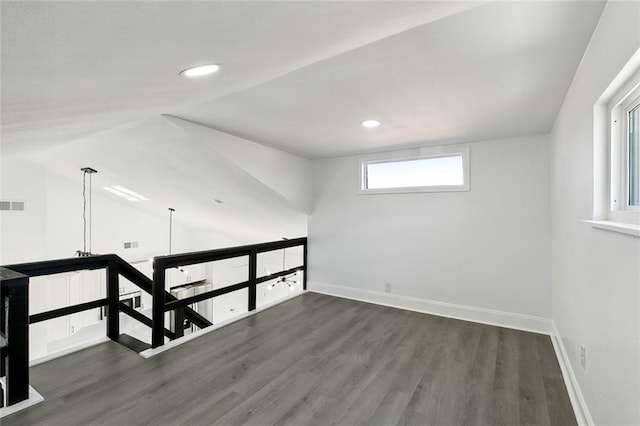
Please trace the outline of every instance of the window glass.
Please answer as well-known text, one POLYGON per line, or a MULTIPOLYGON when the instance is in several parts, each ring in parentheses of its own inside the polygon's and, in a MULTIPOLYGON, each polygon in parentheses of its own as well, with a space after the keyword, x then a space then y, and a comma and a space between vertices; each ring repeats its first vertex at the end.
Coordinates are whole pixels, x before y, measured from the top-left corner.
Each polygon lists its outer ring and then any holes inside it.
POLYGON ((628 158, 629 198, 629 206, 640 206, 640 104, 638 104, 629 112, 628 121, 628 158))
POLYGON ((409 188, 439 186, 460 186, 464 184, 463 155, 457 155, 395 161, 373 162, 366 164, 366 174, 365 189, 409 188))

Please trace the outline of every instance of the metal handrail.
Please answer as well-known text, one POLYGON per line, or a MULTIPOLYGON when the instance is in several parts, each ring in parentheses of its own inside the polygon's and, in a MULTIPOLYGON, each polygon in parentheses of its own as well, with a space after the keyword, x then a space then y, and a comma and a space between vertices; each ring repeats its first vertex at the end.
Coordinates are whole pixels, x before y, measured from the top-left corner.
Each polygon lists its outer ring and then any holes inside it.
POLYGON ((164 338, 174 339, 183 335, 182 321, 185 317, 200 328, 211 326, 211 322, 193 310, 189 305, 235 291, 248 288, 248 311, 256 310, 256 290, 258 284, 304 270, 303 289, 307 288, 307 237, 295 239, 164 256, 158 256, 153 259, 153 280, 149 278, 117 255, 112 254, 50 260, 9 265, 0 268, 0 333, 6 338, 0 354, 0 376, 6 375, 6 392, 8 405, 12 405, 28 398, 29 381, 28 360, 28 325, 39 322, 100 307, 107 306, 107 337, 116 341, 119 336, 119 311, 152 328, 152 348, 164 345, 164 338), (28 316, 28 303, 29 278, 68 272, 106 269, 107 298, 92 301, 39 313, 28 316), (249 280, 234 284, 184 299, 178 299, 165 290, 166 270, 175 267, 229 259, 248 255, 249 280), (265 276, 257 277, 257 254, 297 246, 303 246, 303 265, 265 276), (119 302, 119 279, 120 275, 153 296, 152 319, 119 302), (176 310, 174 332, 165 328, 165 312, 176 310))
MULTIPOLYGON (((298 271, 306 271, 307 257, 307 237, 292 239, 285 239, 271 242, 218 249, 153 257, 153 299, 152 316, 153 320, 152 335, 152 347, 156 348, 164 344, 165 312, 175 310, 174 323, 174 331, 177 337, 181 337, 184 331, 181 325, 190 304, 246 288, 248 289, 248 311, 256 310, 256 300, 257 284, 298 271), (177 300, 167 300, 165 282, 167 269, 196 264, 229 259, 244 256, 249 256, 248 269, 248 280, 188 298, 177 300), (303 262, 301 266, 264 277, 257 278, 257 255, 261 253, 298 246, 303 246, 303 262)), ((305 273, 303 279, 303 290, 307 285, 307 274, 305 273)))

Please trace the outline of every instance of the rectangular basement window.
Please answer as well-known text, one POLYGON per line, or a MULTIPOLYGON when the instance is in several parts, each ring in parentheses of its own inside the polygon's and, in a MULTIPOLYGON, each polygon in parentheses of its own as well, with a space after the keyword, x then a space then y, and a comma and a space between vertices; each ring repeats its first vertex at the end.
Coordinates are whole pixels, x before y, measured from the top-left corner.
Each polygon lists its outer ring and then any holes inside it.
POLYGON ((468 147, 451 152, 400 158, 361 160, 361 180, 360 193, 366 194, 371 193, 439 192, 458 191, 469 191, 468 167, 469 161, 469 152, 468 147))

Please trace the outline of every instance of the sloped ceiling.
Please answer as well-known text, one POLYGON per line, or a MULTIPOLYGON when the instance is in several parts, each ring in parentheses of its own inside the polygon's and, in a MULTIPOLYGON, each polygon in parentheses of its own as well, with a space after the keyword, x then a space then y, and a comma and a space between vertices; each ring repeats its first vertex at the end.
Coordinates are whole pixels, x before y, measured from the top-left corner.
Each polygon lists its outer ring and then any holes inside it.
POLYGON ((312 201, 311 196, 311 165, 309 160, 266 146, 211 129, 207 127, 178 118, 164 115, 165 118, 183 130, 190 136, 197 139, 208 147, 214 150, 231 164, 244 171, 263 187, 270 190, 279 195, 294 208, 302 212, 310 213, 312 201))
POLYGON ((549 132, 603 7, 604 2, 453 2, 340 2, 326 1, 281 2, 147 1, 133 2, 1 1, 1 151, 3 160, 20 155, 76 180, 80 166, 97 167, 102 185, 123 185, 152 199, 140 207, 163 215, 169 205, 180 207, 179 220, 222 233, 232 229, 250 236, 270 228, 278 235, 297 235, 305 226, 307 201, 298 196, 308 187, 309 159, 423 144, 469 141, 549 132), (185 67, 210 62, 221 64, 221 71, 211 76, 191 80, 177 74, 185 67), (295 167, 278 167, 274 174, 258 163, 263 155, 295 167), (359 122, 372 117, 383 121, 378 129, 363 129, 359 122), (284 160, 288 152, 301 157, 284 160), (300 185, 287 185, 286 181, 299 180, 300 185), (214 206, 214 197, 225 202, 214 206))
MULTIPOLYGON (((93 180, 94 190, 121 200, 101 189, 106 186, 120 185, 144 196, 150 200, 136 202, 135 206, 157 216, 165 217, 168 206, 176 209, 175 221, 191 228, 211 231, 226 238, 243 242, 296 237, 306 234, 306 212, 297 208, 276 191, 227 159, 219 153, 215 134, 205 138, 192 136, 163 117, 159 116, 95 134, 82 140, 61 145, 27 156, 29 160, 77 182, 81 179, 80 168, 89 164, 98 171, 93 180), (216 198, 223 204, 215 203, 216 198)), ((122 199, 122 203, 133 203, 122 199)))
POLYGON ((130 2, 2 1, 2 146, 5 157, 68 142, 121 123, 168 113, 311 158, 425 142, 473 140, 548 132, 602 9, 603 2, 231 2, 130 2), (214 76, 193 80, 177 76, 181 69, 207 61, 222 64, 222 70, 214 76), (371 116, 384 122, 375 132, 362 129, 358 122, 371 116))
POLYGON ((262 141, 311 158, 329 157, 406 145, 464 142, 549 133, 600 13, 602 4, 591 2, 552 2, 497 2, 477 7, 431 23, 413 28, 312 64, 260 85, 204 102, 195 108, 182 108, 177 115, 255 140, 262 141), (383 124, 374 130, 361 128, 358 123, 368 118, 379 119, 383 124))
POLYGON ((372 42, 477 5, 473 3, 442 2, 426 3, 274 2, 204 2, 200 1, 84 2, 50 1, 46 2, 2 1, 2 125, 4 156, 62 143, 120 123, 165 113, 172 114, 184 107, 198 108, 199 103, 257 86, 296 70, 372 42), (177 76, 181 69, 205 62, 220 63, 224 68, 213 78, 190 80, 177 76))

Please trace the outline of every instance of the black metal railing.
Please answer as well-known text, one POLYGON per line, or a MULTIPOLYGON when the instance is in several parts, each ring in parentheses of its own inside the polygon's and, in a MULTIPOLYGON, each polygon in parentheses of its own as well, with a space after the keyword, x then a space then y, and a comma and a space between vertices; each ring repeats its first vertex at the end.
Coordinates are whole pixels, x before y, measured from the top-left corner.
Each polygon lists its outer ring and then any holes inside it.
MULTIPOLYGON (((29 389, 29 325, 48 320, 97 308, 107 307, 107 317, 106 332, 110 339, 117 340, 119 336, 119 311, 141 320, 138 316, 131 315, 119 302, 119 275, 123 276, 150 294, 152 287, 151 280, 118 256, 110 254, 8 265, 0 268, 0 336, 3 341, 3 347, 0 353, 0 376, 5 376, 7 406, 28 399, 29 389), (98 269, 106 269, 106 298, 39 313, 29 316, 28 296, 29 292, 29 278, 62 273, 98 269)), ((175 337, 170 331, 166 330, 171 338, 175 337)))
POLYGON ((29 387, 29 330, 27 325, 97 308, 107 306, 107 337, 117 341, 120 335, 119 312, 123 313, 151 328, 152 332, 151 346, 156 348, 164 344, 164 338, 174 339, 182 336, 184 331, 182 324, 185 318, 201 329, 213 324, 188 305, 243 289, 248 288, 248 311, 256 310, 256 297, 258 284, 300 271, 304 271, 302 288, 306 290, 307 238, 298 238, 266 243, 157 257, 153 258, 153 280, 148 277, 115 254, 100 255, 9 265, 0 268, 0 376, 5 376, 7 406, 28 399, 29 387), (106 269, 106 298, 39 313, 29 316, 28 296, 29 292, 29 278, 60 273, 99 269, 106 269), (166 269, 234 258, 248 255, 248 280, 180 300, 165 290, 166 269), (303 248, 302 265, 262 277, 257 277, 257 254, 299 246, 303 248), (152 318, 119 301, 119 276, 125 278, 152 296, 152 318), (165 327, 165 312, 176 311, 174 318, 174 332, 165 327))
MULTIPOLYGON (((258 244, 181 254, 155 257, 153 261, 153 299, 152 316, 153 320, 152 333, 152 347, 156 348, 164 344, 164 336, 162 331, 165 327, 165 311, 176 310, 174 329, 179 336, 183 332, 182 321, 185 316, 188 305, 204 300, 247 288, 248 292, 248 310, 252 311, 256 309, 257 284, 299 271, 305 271, 306 267, 307 247, 307 238, 298 238, 258 244), (187 298, 170 301, 166 300, 165 278, 167 269, 234 258, 248 256, 248 280, 187 298), (261 253, 288 248, 302 246, 303 250, 303 258, 301 266, 282 271, 263 277, 257 278, 257 255, 261 253)), ((306 272, 303 277, 303 289, 306 289, 306 272)))
POLYGON ((28 398, 29 390, 29 352, 28 317, 28 299, 29 295, 28 276, 5 268, 0 268, 0 303, 2 307, 0 330, 2 343, 0 369, 0 375, 5 376, 6 395, 7 405, 12 405, 28 398), (10 359, 10 363, 5 362, 10 359))

